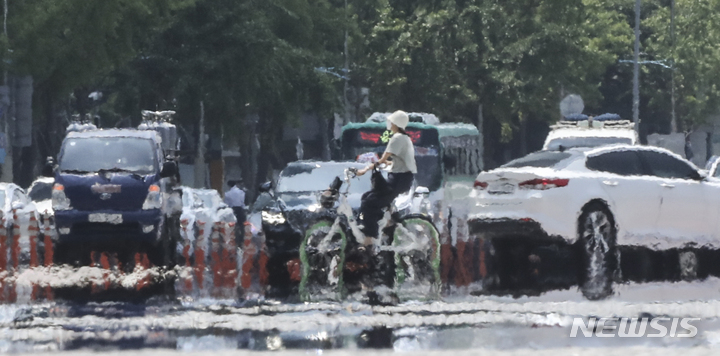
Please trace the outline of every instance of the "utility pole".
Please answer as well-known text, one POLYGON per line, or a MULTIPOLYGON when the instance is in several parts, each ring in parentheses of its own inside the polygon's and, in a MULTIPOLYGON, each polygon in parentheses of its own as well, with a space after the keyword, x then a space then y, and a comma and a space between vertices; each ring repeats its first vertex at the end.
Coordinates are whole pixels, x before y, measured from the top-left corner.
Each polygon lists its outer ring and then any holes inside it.
POLYGON ((344 71, 345 69, 344 78, 345 76, 343 96, 345 109, 345 113, 344 124, 350 123, 351 119, 351 115, 350 104, 348 99, 349 83, 349 60, 348 37, 348 11, 347 0, 345 0, 345 22, 344 45, 344 71))
POLYGON ((634 53, 633 86, 633 122, 634 122, 636 131, 639 131, 639 91, 639 62, 640 40, 640 22, 641 0, 636 0, 635 5, 635 34, 634 53))
POLYGON ((671 40, 671 107, 671 133, 676 133, 678 128, 677 125, 676 111, 675 104, 676 106, 675 89, 675 64, 674 60, 675 48, 675 25, 674 21, 675 17, 675 0, 671 0, 670 38, 671 40))
MULTIPOLYGON (((8 77, 8 70, 5 68, 3 79, 3 84, 7 90, 7 94, 9 98, 9 104, 5 106, 3 114, 4 120, 5 144, 5 160, 2 169, 2 174, 0 177, 0 181, 5 182, 13 182, 14 179, 13 174, 13 163, 12 134, 10 131, 10 127, 9 120, 11 120, 10 109, 13 101, 12 99, 13 93, 10 89, 8 77)), ((7 28, 8 6, 8 0, 4 0, 3 25, 3 33, 7 41, 8 39, 7 28)), ((4 59, 7 54, 5 53, 1 55, 4 59)))

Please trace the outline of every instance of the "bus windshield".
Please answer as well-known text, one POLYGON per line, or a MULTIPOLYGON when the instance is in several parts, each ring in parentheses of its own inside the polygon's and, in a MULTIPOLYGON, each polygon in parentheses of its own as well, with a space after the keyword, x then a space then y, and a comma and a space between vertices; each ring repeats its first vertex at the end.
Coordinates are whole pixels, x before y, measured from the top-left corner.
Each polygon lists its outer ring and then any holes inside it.
MULTIPOLYGON (((440 144, 438 132, 435 128, 430 127, 424 128, 411 127, 405 129, 415 146, 415 155, 418 172, 415 177, 418 185, 426 187, 431 191, 439 189, 442 182, 442 168, 440 152, 440 144)), ((342 141, 342 159, 355 161, 359 155, 370 152, 374 152, 381 156, 384 151, 391 136, 391 132, 377 125, 368 125, 368 127, 350 128, 344 130, 342 141)))

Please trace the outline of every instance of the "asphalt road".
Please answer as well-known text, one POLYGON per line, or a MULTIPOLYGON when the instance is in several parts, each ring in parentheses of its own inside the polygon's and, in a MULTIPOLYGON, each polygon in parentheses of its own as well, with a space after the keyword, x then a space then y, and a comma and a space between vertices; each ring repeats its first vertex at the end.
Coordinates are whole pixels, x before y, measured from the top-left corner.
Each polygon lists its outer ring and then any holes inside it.
POLYGON ((212 351, 220 355, 235 350, 253 351, 274 350, 283 354, 382 354, 390 351, 429 352, 458 355, 465 354, 503 355, 510 354, 556 355, 561 354, 605 355, 621 350, 639 355, 673 352, 688 355, 718 353, 720 348, 720 278, 702 281, 670 283, 624 284, 616 286, 615 295, 604 301, 586 301, 575 288, 516 298, 505 296, 469 296, 462 294, 447 296, 441 301, 409 302, 396 306, 371 306, 360 303, 310 303, 290 304, 271 301, 242 304, 233 299, 197 295, 157 296, 143 302, 95 302, 83 303, 55 300, 21 301, 0 306, 0 353, 33 353, 63 351, 84 352, 127 352, 160 355, 181 351, 185 354, 212 351), (691 338, 570 338, 570 330, 574 317, 630 317, 697 317, 698 334, 691 338))

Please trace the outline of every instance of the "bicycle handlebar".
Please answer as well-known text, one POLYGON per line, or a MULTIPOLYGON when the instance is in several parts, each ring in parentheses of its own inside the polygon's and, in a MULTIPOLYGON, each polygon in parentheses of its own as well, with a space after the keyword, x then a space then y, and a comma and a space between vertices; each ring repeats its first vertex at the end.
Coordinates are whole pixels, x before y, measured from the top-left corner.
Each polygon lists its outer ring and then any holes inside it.
POLYGON ((354 167, 351 167, 347 169, 346 176, 349 178, 355 178, 357 175, 358 169, 354 167))

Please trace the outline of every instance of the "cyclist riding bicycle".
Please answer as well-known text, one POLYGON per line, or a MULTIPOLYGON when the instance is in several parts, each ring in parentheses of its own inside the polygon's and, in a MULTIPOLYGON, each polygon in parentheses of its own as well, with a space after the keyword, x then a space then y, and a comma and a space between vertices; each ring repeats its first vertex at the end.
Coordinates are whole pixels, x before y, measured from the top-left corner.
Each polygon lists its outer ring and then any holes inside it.
POLYGON ((373 169, 373 188, 362 196, 360 211, 363 225, 363 232, 366 238, 366 244, 369 244, 372 238, 378 238, 379 228, 378 222, 383 218, 383 209, 389 206, 395 198, 411 189, 417 169, 415 159, 415 152, 412 140, 405 130, 410 118, 404 111, 398 110, 388 117, 387 122, 388 128, 393 134, 382 157, 376 162, 365 168, 358 171, 356 175, 361 176, 373 169), (391 166, 386 183, 381 174, 376 168, 383 163, 387 165, 391 159, 391 166))

